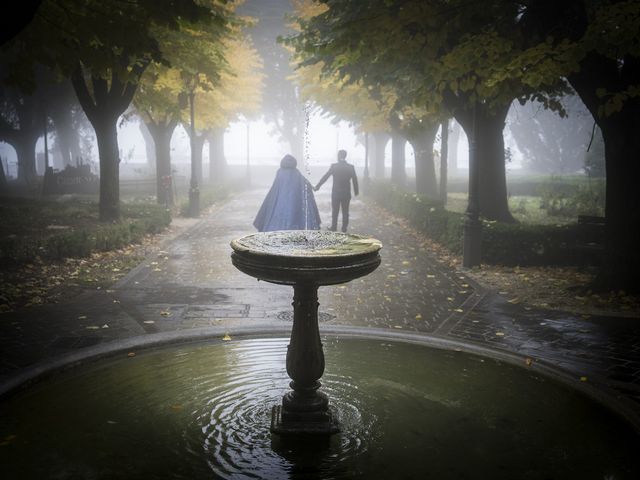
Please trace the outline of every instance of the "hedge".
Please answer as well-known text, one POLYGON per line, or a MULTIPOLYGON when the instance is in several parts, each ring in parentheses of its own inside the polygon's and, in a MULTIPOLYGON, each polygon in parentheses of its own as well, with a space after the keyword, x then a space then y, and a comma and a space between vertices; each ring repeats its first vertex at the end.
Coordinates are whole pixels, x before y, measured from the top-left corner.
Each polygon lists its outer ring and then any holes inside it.
MULTIPOLYGON (((482 220, 482 263, 512 266, 564 266, 573 265, 577 266, 594 265, 599 261, 598 246, 603 244, 604 232, 596 227, 576 224, 564 225, 539 225, 509 224, 482 220)), ((442 204, 426 197, 405 191, 388 182, 375 181, 371 183, 364 193, 385 209, 408 220, 411 225, 455 254, 461 254, 465 214, 447 211, 442 204)))

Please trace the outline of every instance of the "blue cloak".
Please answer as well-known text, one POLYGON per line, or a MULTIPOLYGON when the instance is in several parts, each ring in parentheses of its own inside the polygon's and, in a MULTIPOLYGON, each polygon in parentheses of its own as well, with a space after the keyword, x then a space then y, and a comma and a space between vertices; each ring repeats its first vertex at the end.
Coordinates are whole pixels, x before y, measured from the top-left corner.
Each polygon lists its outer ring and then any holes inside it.
POLYGON ((281 162, 281 167, 277 172, 275 179, 257 214, 253 224, 259 231, 292 230, 319 230, 321 221, 313 192, 313 187, 310 183, 296 168, 297 161, 292 156, 286 155, 281 162))

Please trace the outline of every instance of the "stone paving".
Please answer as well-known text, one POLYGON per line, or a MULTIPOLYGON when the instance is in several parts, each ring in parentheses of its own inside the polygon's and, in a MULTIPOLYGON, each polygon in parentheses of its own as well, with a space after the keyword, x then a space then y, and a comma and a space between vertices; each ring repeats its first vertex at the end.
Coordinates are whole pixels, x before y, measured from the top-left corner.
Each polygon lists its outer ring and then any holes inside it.
MULTIPOLYGON (((485 291, 459 271, 453 269, 436 257, 423 237, 371 202, 357 198, 352 201, 350 232, 374 236, 383 242, 382 264, 374 273, 346 284, 321 288, 319 292, 321 330, 324 325, 384 328, 453 340, 519 355, 528 364, 539 362, 559 368, 571 376, 616 395, 640 416, 640 318, 584 317, 512 304, 499 295, 485 291)), ((214 208, 161 246, 160 250, 148 258, 110 289, 87 292, 62 304, 40 306, 0 315, 0 393, 9 389, 31 371, 46 369, 46 364, 92 347, 164 333, 214 328, 230 333, 247 327, 282 328, 291 323, 292 288, 258 281, 238 271, 230 262, 230 240, 256 231, 251 224, 266 191, 264 187, 236 194, 223 204, 214 208)), ((330 188, 315 194, 325 227, 330 215, 330 188)))

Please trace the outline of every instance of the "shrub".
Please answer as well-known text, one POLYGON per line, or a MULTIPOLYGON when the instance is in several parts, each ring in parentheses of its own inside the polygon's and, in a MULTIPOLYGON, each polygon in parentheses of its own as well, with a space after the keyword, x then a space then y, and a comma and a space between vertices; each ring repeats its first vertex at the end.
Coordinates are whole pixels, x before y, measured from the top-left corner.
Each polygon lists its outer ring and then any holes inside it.
MULTIPOLYGON (((553 265, 583 265, 595 263, 599 259, 582 246, 591 243, 603 243, 603 232, 587 228, 579 224, 563 225, 528 225, 483 221, 482 236, 482 262, 514 266, 553 265)), ((396 214, 405 218, 416 228, 455 254, 462 254, 462 245, 465 214, 446 211, 441 204, 418 195, 406 192, 387 182, 373 182, 365 193, 383 207, 396 214)))
MULTIPOLYGON (((68 257, 83 257, 95 251, 104 251, 116 249, 141 240, 146 234, 157 233, 165 229, 171 222, 170 213, 164 208, 156 204, 122 205, 121 212, 122 218, 120 222, 107 224, 97 222, 97 205, 88 203, 78 203, 69 208, 62 205, 58 208, 51 208, 57 202, 45 201, 30 201, 27 208, 20 201, 11 215, 7 218, 15 218, 14 222, 8 221, 4 229, 5 233, 0 239, 0 265, 18 265, 32 262, 37 257, 50 260, 56 260, 68 257), (26 223, 20 218, 27 211, 31 224, 26 223), (42 228, 47 225, 60 226, 60 228, 49 230, 42 228), (17 233, 7 233, 12 230, 17 233)), ((11 207, 5 204, 2 212, 11 212, 11 207)))
POLYGON ((605 182, 601 179, 595 179, 584 185, 584 183, 573 185, 568 189, 562 189, 553 188, 552 184, 544 184, 539 188, 541 199, 541 207, 551 216, 576 217, 580 215, 604 216, 605 192, 605 182))

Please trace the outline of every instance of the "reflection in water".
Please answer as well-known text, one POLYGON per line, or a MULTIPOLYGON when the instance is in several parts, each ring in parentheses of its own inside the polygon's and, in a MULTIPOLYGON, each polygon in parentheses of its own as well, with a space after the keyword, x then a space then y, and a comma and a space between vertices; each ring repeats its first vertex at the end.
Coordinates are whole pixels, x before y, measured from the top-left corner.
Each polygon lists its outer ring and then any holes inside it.
POLYGON ((533 372, 464 353, 437 350, 413 344, 328 337, 323 339, 327 363, 322 385, 339 417, 342 431, 328 438, 282 438, 269 433, 271 407, 279 403, 288 386, 285 364, 287 339, 257 339, 173 347, 75 368, 10 398, 0 405, 0 462, 3 478, 37 479, 48 478, 91 478, 198 479, 221 478, 293 479, 490 478, 495 479, 538 478, 640 478, 637 454, 640 448, 640 438, 620 419, 584 397, 533 372))

